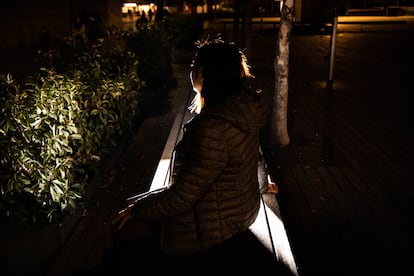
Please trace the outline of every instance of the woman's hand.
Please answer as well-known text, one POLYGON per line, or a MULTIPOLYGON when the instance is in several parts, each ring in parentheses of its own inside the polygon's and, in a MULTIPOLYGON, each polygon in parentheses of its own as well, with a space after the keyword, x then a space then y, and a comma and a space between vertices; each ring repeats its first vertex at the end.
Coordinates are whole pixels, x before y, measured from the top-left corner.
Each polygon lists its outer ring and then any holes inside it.
POLYGON ((269 182, 268 185, 266 193, 271 193, 278 194, 279 190, 277 184, 273 182, 269 182))
POLYGON ((118 212, 118 214, 113 218, 111 222, 113 233, 119 239, 127 240, 128 239, 147 241, 157 236, 150 224, 145 220, 139 218, 133 217, 131 212, 134 205, 132 204, 118 212))
POLYGON ((125 224, 128 220, 132 218, 131 210, 132 210, 133 205, 131 205, 120 211, 118 213, 111 222, 112 225, 119 224, 117 228, 117 229, 121 229, 125 224))

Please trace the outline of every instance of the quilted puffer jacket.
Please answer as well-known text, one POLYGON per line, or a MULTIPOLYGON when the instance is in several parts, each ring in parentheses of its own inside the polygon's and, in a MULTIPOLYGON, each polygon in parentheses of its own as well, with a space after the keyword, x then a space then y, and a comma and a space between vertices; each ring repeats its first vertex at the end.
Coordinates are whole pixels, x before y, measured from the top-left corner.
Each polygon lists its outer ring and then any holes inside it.
POLYGON ((229 239, 236 234, 247 229, 254 221, 258 213, 260 202, 260 196, 257 171, 259 148, 259 131, 265 121, 266 110, 260 101, 261 97, 257 93, 244 91, 239 95, 231 97, 218 105, 205 110, 184 126, 184 132, 182 140, 176 145, 172 182, 168 189, 142 199, 133 206, 132 216, 144 219, 160 219, 164 220, 161 242, 161 246, 167 255, 181 255, 195 253, 208 249, 229 239))

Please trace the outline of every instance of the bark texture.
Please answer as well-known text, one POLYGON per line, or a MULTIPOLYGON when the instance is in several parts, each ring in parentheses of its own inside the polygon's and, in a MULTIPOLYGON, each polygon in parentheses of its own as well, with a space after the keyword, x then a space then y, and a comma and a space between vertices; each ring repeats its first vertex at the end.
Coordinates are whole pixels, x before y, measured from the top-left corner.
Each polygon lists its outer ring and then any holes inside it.
POLYGON ((273 146, 287 146, 290 142, 287 125, 288 97, 288 87, 289 65, 289 42, 293 19, 294 7, 294 0, 289 0, 284 2, 282 9, 278 36, 277 51, 274 63, 275 77, 275 89, 273 98, 273 102, 270 135, 270 141, 273 146))

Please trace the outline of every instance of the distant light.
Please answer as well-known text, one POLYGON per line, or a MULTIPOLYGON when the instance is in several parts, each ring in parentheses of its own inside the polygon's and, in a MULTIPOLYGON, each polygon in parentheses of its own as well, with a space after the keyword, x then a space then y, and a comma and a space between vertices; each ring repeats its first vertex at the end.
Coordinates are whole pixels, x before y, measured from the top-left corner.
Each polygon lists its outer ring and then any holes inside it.
POLYGON ((124 5, 123 3, 124 7, 135 7, 138 5, 135 3, 124 3, 124 5))

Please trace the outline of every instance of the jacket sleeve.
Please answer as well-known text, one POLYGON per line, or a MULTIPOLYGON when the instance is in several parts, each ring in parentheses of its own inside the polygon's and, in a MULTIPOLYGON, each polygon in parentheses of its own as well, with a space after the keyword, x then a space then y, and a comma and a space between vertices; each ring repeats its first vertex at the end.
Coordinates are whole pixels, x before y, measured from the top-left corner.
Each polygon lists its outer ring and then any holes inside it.
POLYGON ((155 219, 164 218, 185 212, 191 209, 196 203, 205 193, 220 174, 225 166, 228 158, 228 153, 226 143, 220 139, 221 135, 213 128, 206 123, 204 126, 202 123, 190 130, 185 135, 185 150, 182 163, 177 174, 174 178, 176 180, 172 184, 169 189, 159 193, 151 195, 137 202, 132 209, 132 216, 147 219, 155 219))

